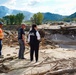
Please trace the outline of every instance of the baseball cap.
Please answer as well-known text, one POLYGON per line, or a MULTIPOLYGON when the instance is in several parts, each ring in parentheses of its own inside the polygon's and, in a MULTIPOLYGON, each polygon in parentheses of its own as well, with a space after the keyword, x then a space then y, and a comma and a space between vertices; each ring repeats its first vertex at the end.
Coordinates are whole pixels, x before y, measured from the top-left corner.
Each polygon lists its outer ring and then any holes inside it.
POLYGON ((1 23, 0 21, 0 25, 3 25, 2 21, 1 23))
POLYGON ((21 26, 25 26, 26 28, 26 25, 25 24, 21 24, 21 26))

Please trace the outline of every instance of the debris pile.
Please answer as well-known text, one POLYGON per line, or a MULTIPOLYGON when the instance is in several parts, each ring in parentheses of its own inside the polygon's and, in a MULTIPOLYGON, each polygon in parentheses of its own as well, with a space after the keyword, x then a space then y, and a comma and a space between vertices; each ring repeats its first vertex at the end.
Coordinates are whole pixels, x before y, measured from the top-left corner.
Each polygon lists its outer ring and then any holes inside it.
POLYGON ((4 32, 4 36, 3 43, 5 45, 18 45, 18 37, 17 39, 18 36, 16 31, 9 31, 5 30, 4 32))
POLYGON ((46 57, 41 61, 37 63, 37 64, 33 62, 34 63, 30 63, 28 60, 24 61, 16 59, 11 60, 13 61, 8 61, 8 63, 6 62, 5 64, 5 60, 4 62, 3 60, 4 64, 1 64, 0 67, 0 73, 8 73, 8 75, 21 75, 19 74, 18 74, 20 70, 25 72, 22 74, 29 75, 75 75, 76 73, 76 65, 75 61, 76 63, 76 58, 62 59, 58 59, 54 57, 52 57, 48 56, 50 57, 46 57))
MULTIPOLYGON (((16 53, 17 49, 18 48, 14 46, 17 46, 18 44, 18 36, 17 31, 14 31, 4 30, 4 34, 5 36, 3 40, 3 44, 6 45, 11 46, 9 49, 11 50, 10 48, 12 47, 12 51, 13 49, 13 47, 16 48, 16 50, 13 52, 15 56, 10 56, 8 53, 9 58, 6 58, 0 59, 0 71, 1 75, 2 75, 3 72, 3 75, 76 75, 76 53, 75 49, 73 50, 74 49, 69 50, 71 49, 66 49, 60 48, 60 44, 59 46, 57 42, 59 42, 59 44, 63 43, 63 41, 65 45, 70 44, 76 44, 75 41, 76 41, 75 37, 76 39, 76 34, 75 36, 76 30, 74 29, 72 29, 68 27, 62 27, 59 29, 41 29, 39 30, 41 37, 40 48, 39 59, 38 63, 32 62, 30 62, 29 55, 30 55, 29 52, 29 47, 25 47, 27 48, 24 54, 26 58, 26 60, 19 60, 18 57, 17 58, 15 54, 18 54, 16 53)), ((62 25, 61 24, 63 25, 63 23, 59 23, 58 25, 62 25)), ((26 32, 26 36, 28 35, 26 32)))

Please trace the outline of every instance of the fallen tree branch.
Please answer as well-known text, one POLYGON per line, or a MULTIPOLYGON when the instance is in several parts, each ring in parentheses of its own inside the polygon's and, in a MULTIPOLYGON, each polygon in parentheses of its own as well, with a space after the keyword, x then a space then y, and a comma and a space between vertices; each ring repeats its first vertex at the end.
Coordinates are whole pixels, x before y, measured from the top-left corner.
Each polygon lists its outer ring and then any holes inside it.
POLYGON ((16 68, 13 68, 10 70, 9 71, 17 70, 25 68, 32 67, 32 68, 27 71, 29 71, 36 67, 40 67, 41 64, 48 59, 48 57, 46 58, 42 61, 38 63, 40 64, 34 65, 32 65, 36 63, 34 63, 31 65, 32 64, 29 65, 16 68))
POLYGON ((18 57, 11 56, 10 57, 4 58, 0 60, 0 63, 2 63, 7 60, 12 60, 17 58, 18 57))
POLYGON ((0 64, 0 73, 6 73, 11 69, 9 67, 3 64, 0 64))
MULTIPOLYGON (((31 74, 31 75, 43 75, 51 71, 50 70, 44 71, 44 72, 40 72, 37 74, 36 72, 35 74, 31 74)), ((58 63, 56 63, 54 66, 52 66, 51 70, 54 70, 56 66, 58 63)), ((30 75, 30 74, 29 75, 30 75)))
MULTIPOLYGON (((7 60, 13 60, 19 57, 14 56, 11 56, 9 57, 0 59, 0 63, 2 63, 7 60)), ((27 54, 30 52, 28 51, 26 52, 24 53, 27 54)))
POLYGON ((60 62, 66 61, 70 61, 75 59, 76 61, 76 58, 71 58, 67 59, 58 59, 53 61, 43 62, 43 64, 47 64, 60 62))
POLYGON ((66 69, 62 69, 54 71, 49 72, 44 75, 59 75, 67 73, 72 73, 76 72, 76 68, 68 68, 66 69))

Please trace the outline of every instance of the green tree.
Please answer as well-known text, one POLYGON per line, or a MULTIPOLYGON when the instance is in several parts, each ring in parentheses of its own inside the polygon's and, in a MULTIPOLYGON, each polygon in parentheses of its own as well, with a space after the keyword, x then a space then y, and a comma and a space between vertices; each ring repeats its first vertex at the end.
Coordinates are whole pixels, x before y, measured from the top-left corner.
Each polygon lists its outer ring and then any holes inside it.
POLYGON ((32 23, 36 23, 37 25, 42 24, 43 18, 43 17, 42 13, 38 12, 38 13, 33 15, 33 17, 31 17, 31 19, 32 23))
POLYGON ((34 24, 35 23, 37 23, 37 18, 38 20, 37 15, 38 14, 34 14, 33 17, 34 24))
POLYGON ((16 22, 14 22, 15 20, 15 15, 9 15, 2 18, 6 21, 6 23, 8 26, 9 24, 12 25, 16 22))
POLYGON ((15 23, 18 25, 20 25, 22 22, 25 16, 24 17, 23 13, 18 13, 15 18, 15 23))
POLYGON ((43 17, 42 13, 38 12, 40 13, 37 13, 37 22, 38 26, 40 24, 42 24, 43 17))
POLYGON ((10 24, 12 25, 15 24, 15 15, 9 15, 10 24))
POLYGON ((12 25, 16 24, 19 25, 21 24, 24 18, 24 17, 23 13, 19 13, 16 15, 9 15, 2 18, 4 19, 6 24, 9 25, 9 24, 12 25))
POLYGON ((76 22, 76 18, 72 18, 74 19, 72 20, 76 22))
POLYGON ((4 22, 4 19, 0 18, 0 21, 3 22, 4 22))
POLYGON ((10 22, 9 16, 4 16, 3 18, 7 26, 8 24, 9 26, 10 22))
POLYGON ((69 22, 73 19, 69 18, 64 18, 63 21, 68 22, 69 22))

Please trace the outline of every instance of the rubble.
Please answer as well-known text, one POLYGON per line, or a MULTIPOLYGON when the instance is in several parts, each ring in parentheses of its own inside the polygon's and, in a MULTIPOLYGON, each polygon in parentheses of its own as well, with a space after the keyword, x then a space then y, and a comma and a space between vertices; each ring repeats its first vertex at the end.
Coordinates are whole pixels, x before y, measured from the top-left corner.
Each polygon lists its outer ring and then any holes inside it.
MULTIPOLYGON (((18 45, 18 37, 17 39, 18 35, 17 37, 17 31, 10 31, 4 30, 4 33, 7 35, 4 35, 3 44, 5 45, 18 45)), ((11 46, 11 47, 12 47, 13 46, 11 46)))
MULTIPOLYGON (((3 48, 4 53, 6 49, 6 55, 4 55, 4 58, 0 58, 0 75, 76 75, 76 48, 73 46, 76 46, 76 37, 75 32, 76 34, 75 26, 71 28, 71 26, 69 27, 63 27, 63 25, 65 23, 59 23, 58 26, 61 25, 62 27, 57 29, 52 29, 52 28, 47 26, 48 29, 47 30, 45 26, 43 29, 39 29, 39 30, 41 37, 40 47, 39 54, 39 60, 36 64, 35 61, 31 62, 30 61, 30 55, 29 57, 30 53, 29 54, 30 50, 29 46, 26 46, 26 49, 24 55, 26 59, 27 60, 22 60, 18 59, 18 52, 19 48, 18 45, 19 47, 17 36, 18 38, 17 30, 4 30, 4 34, 5 36, 3 40, 3 44, 5 48, 3 48), (68 47, 70 46, 71 48, 68 47), (66 45, 66 49, 65 47, 66 45)), ((27 38, 28 32, 27 30, 25 37, 27 38)))

